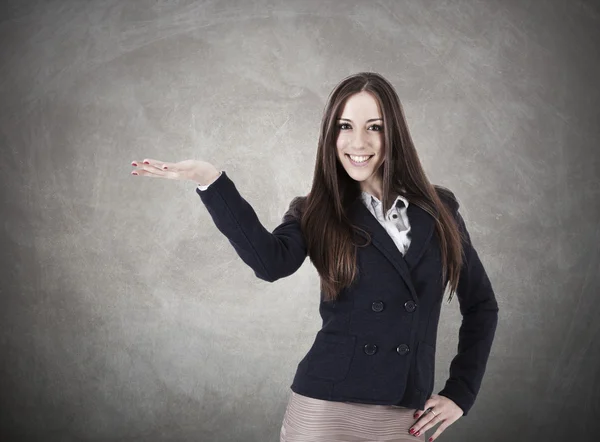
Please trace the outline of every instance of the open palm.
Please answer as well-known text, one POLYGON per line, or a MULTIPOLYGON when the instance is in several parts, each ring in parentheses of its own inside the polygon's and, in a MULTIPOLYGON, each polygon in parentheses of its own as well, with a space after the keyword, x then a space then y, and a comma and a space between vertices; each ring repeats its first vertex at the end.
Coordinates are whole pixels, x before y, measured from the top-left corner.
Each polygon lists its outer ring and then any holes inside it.
POLYGON ((168 162, 147 158, 140 162, 136 161, 132 161, 131 165, 139 168, 130 173, 134 175, 181 180, 188 180, 195 181, 201 184, 208 182, 215 178, 219 173, 215 166, 208 162, 204 161, 191 159, 178 162, 168 162))

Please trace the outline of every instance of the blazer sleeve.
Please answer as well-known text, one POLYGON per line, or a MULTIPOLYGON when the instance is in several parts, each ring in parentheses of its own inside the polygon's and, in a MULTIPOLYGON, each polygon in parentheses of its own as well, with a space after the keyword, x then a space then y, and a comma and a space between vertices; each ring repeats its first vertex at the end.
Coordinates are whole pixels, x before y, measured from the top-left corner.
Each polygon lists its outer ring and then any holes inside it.
POLYGON ((491 283, 476 250, 473 246, 463 218, 457 209, 455 213, 460 230, 463 236, 463 244, 465 255, 461 269, 457 291, 462 317, 462 321, 459 332, 458 352, 451 362, 448 379, 444 387, 438 394, 448 397, 458 405, 463 411, 463 417, 467 414, 474 403, 482 382, 498 321, 498 313, 499 309, 491 283))
POLYGON ((233 182, 223 170, 221 174, 206 190, 196 190, 218 229, 224 234, 239 256, 254 272, 257 277, 268 282, 272 282, 292 274, 301 266, 307 255, 307 248, 300 224, 298 205, 301 197, 294 198, 279 224, 271 233, 262 225, 252 207, 241 195, 233 182))

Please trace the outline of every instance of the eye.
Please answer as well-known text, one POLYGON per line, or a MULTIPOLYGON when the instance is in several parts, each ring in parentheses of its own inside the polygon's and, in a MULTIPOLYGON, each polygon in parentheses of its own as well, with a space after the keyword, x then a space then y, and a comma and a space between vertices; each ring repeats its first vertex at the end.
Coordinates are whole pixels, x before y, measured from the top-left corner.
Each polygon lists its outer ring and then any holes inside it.
MULTIPOLYGON (((373 128, 377 128, 376 132, 377 131, 382 131, 383 127, 381 125, 375 124, 369 127, 373 128)), ((344 130, 344 126, 349 126, 349 124, 347 123, 342 123, 337 125, 340 130, 344 130)))

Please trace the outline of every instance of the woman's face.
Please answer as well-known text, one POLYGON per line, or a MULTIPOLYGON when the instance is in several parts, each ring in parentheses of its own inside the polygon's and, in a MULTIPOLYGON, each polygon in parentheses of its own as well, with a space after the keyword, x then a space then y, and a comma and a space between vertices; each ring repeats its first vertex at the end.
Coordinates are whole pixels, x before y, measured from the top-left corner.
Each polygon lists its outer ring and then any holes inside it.
POLYGON ((337 157, 350 177, 360 182, 361 189, 369 192, 379 198, 381 191, 381 177, 378 171, 384 159, 383 138, 383 122, 381 113, 377 102, 371 94, 363 91, 349 97, 346 102, 339 118, 336 122, 339 132, 337 139, 337 157), (350 155, 358 157, 355 163, 350 155), (365 156, 370 157, 363 162, 365 156))

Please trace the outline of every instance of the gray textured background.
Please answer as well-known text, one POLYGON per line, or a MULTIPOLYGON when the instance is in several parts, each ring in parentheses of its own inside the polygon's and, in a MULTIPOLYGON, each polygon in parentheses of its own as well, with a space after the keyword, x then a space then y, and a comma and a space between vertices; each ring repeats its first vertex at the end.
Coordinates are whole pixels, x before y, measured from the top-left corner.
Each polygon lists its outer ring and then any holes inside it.
MULTIPOLYGON (((320 117, 327 94, 346 75, 364 70, 380 72, 395 85, 404 105, 412 134, 430 180, 453 189, 498 296, 500 321, 482 390, 472 411, 441 434, 441 441, 590 441, 598 438, 600 406, 599 200, 600 8, 594 1, 240 1, 2 1, 0 8, 0 121, 2 216, 0 335, 0 440, 14 441, 277 441, 293 374, 319 328, 317 273, 308 259, 296 274, 272 284, 257 279, 213 224, 192 183, 130 176, 130 161, 148 157, 168 161, 199 158, 224 169, 270 231, 277 226, 291 198, 308 192, 312 177, 320 117)), ((460 316, 456 299, 441 314, 435 392, 443 386, 456 345, 460 316)))

